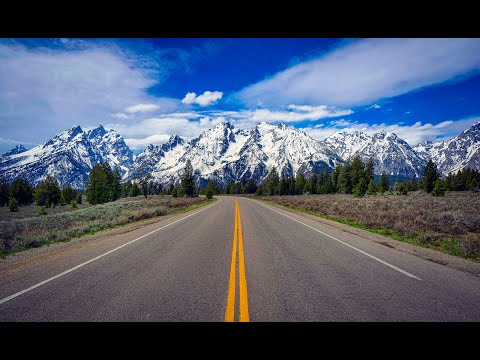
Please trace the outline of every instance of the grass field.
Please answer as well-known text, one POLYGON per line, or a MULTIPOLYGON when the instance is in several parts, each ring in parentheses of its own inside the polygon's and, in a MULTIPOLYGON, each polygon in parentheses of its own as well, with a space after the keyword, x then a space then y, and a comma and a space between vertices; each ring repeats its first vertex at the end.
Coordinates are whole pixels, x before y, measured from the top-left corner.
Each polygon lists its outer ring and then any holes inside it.
POLYGON ((207 200, 203 197, 190 198, 152 195, 146 199, 142 196, 121 199, 114 202, 93 206, 87 203, 81 204, 78 209, 73 209, 70 205, 57 207, 53 209, 47 209, 47 215, 39 215, 40 207, 33 205, 25 207, 21 207, 19 212, 9 213, 8 209, 2 208, 0 214, 0 256, 17 251, 54 242, 65 241, 77 237, 137 221, 197 207, 215 200, 207 200))
POLYGON ((260 197, 260 199, 273 202, 287 207, 351 225, 399 240, 425 247, 437 249, 450 254, 480 261, 480 194, 468 192, 448 192, 445 197, 434 197, 414 191, 405 196, 392 195, 357 197, 350 195, 310 195, 288 196, 260 197))

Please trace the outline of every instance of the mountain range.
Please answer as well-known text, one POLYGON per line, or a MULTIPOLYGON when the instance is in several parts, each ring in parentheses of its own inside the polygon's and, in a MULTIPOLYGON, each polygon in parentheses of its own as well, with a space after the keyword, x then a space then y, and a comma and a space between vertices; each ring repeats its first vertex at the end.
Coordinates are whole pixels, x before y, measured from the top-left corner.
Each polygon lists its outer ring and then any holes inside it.
POLYGON ((448 141, 423 142, 413 147, 393 133, 383 131, 373 134, 356 131, 340 131, 321 141, 315 140, 302 131, 283 124, 274 125, 261 122, 254 129, 247 131, 236 128, 226 120, 189 141, 174 134, 165 144, 158 146, 150 145, 139 155, 135 156, 122 137, 113 130, 107 131, 101 126, 85 132, 78 126, 60 133, 45 143, 28 150, 20 145, 0 156, 0 173, 10 181, 17 177, 23 177, 35 185, 48 175, 54 176, 62 186, 69 184, 75 188, 82 189, 92 165, 100 161, 107 161, 112 168, 118 167, 124 179, 130 179, 150 172, 155 180, 165 185, 178 182, 180 171, 190 159, 201 186, 214 177, 222 186, 232 180, 238 181, 243 178, 253 178, 258 182, 263 180, 274 165, 282 175, 296 175, 302 172, 308 177, 314 169, 333 168, 358 154, 363 160, 373 156, 375 167, 375 174, 381 174, 384 170, 388 175, 413 178, 420 176, 429 158, 434 161, 443 176, 467 167, 480 169, 480 122, 448 141))

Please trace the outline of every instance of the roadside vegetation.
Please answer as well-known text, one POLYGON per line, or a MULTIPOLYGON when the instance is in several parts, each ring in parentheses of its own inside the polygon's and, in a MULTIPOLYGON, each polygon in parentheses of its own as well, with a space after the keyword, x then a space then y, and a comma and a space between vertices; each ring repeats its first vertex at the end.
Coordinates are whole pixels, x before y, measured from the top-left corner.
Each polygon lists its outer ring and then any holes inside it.
POLYGON ((199 197, 192 166, 189 162, 181 174, 181 183, 173 187, 176 192, 170 196, 165 196, 167 192, 160 186, 151 181, 151 175, 137 176, 135 180, 122 183, 118 169, 112 171, 107 163, 99 163, 92 168, 83 193, 75 190, 68 186, 61 189, 54 178, 48 176, 35 188, 23 179, 15 179, 10 185, 4 179, 0 179, 0 256, 25 249, 63 241, 141 220, 192 209, 212 202, 213 192, 208 190, 205 198, 199 197))
POLYGON ((274 167, 264 182, 257 187, 256 194, 261 199, 293 209, 323 217, 424 247, 433 248, 454 255, 480 261, 480 193, 477 188, 480 183, 480 172, 476 170, 466 169, 441 179, 436 166, 432 161, 428 162, 419 181, 415 178, 405 182, 391 182, 385 171, 376 184, 374 180, 372 159, 364 163, 358 156, 331 171, 325 169, 319 174, 316 170, 308 180, 301 174, 295 177, 280 177, 274 167))
POLYGON ((436 249, 453 255, 480 261, 480 193, 464 192, 450 192, 442 197, 434 197, 422 192, 417 191, 404 196, 387 195, 358 197, 344 194, 320 195, 272 196, 263 196, 259 198, 288 208, 322 217, 420 246, 436 249))
POLYGON ((0 218, 0 256, 16 251, 39 246, 49 243, 64 241, 103 230, 145 219, 166 215, 178 211, 186 211, 215 200, 208 200, 202 197, 190 198, 185 197, 179 198, 174 198, 170 196, 154 195, 147 198, 142 197, 126 198, 104 204, 86 205, 84 208, 44 215, 39 215, 32 211, 32 217, 9 219, 0 218))

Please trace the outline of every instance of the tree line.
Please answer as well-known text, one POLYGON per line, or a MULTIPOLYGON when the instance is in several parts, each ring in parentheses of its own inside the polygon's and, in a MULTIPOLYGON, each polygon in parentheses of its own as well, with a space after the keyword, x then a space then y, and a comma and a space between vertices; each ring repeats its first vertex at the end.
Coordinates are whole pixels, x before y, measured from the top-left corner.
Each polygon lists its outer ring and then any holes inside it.
POLYGON ((51 176, 47 176, 39 185, 35 186, 30 185, 27 180, 20 178, 15 179, 10 185, 4 177, 0 177, 0 207, 8 206, 11 211, 18 211, 19 206, 25 206, 34 203, 45 208, 54 207, 58 205, 63 205, 72 204, 72 207, 77 207, 77 204, 82 204, 82 194, 78 192, 68 185, 61 188, 56 180, 51 176))
MULTIPOLYGON (((320 171, 316 167, 308 179, 301 173, 296 176, 279 176, 277 169, 273 167, 264 181, 257 185, 254 179, 243 179, 239 182, 231 181, 223 188, 213 179, 209 180, 206 187, 201 189, 196 186, 196 179, 191 162, 187 162, 180 175, 180 183, 166 186, 154 181, 149 173, 143 176, 137 175, 133 181, 122 182, 118 168, 112 170, 108 163, 97 163, 90 172, 84 190, 87 201, 92 204, 99 204, 116 200, 122 197, 129 197, 154 195, 191 196, 206 195, 209 199, 215 194, 255 194, 261 196, 313 194, 352 194, 356 196, 373 195, 379 193, 394 192, 400 195, 406 195, 410 192, 421 190, 434 196, 443 196, 446 191, 478 191, 480 180, 480 171, 467 168, 448 175, 445 179, 441 179, 436 165, 431 159, 424 168, 420 182, 415 177, 410 181, 391 184, 388 174, 383 172, 378 183, 374 182, 374 159, 363 161, 357 156, 332 170, 325 168, 320 171)), ((10 185, 4 177, 0 177, 0 207, 8 206, 11 211, 17 211, 19 206, 29 205, 34 202, 41 207, 44 214, 46 208, 69 204, 75 207, 82 202, 82 193, 68 185, 62 188, 53 177, 48 176, 38 185, 33 187, 24 178, 17 178, 10 185)))

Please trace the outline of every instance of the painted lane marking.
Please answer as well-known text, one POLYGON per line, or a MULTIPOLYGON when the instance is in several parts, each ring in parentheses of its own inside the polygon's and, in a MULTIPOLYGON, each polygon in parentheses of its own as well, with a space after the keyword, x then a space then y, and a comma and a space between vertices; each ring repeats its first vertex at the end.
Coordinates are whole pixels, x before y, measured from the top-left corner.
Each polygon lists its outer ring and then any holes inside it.
POLYGON ((257 201, 256 202, 260 205, 282 215, 303 225, 328 237, 365 255, 391 268, 407 276, 418 280, 423 281, 422 279, 412 274, 393 265, 366 252, 358 248, 336 238, 311 226, 300 221, 294 218, 280 212, 268 206, 262 204, 257 201))
POLYGON ((225 322, 235 322, 235 309, 236 277, 237 245, 238 243, 239 281, 239 296, 240 300, 239 309, 239 322, 249 322, 248 301, 248 295, 246 277, 244 257, 243 238, 241 221, 240 210, 237 200, 235 200, 234 232, 233 240, 232 257, 230 269, 229 287, 227 299, 227 305, 225 315, 225 322))
POLYGON ((82 267, 114 252, 141 239, 146 237, 169 226, 199 213, 206 210, 211 207, 221 202, 219 201, 202 209, 196 212, 179 219, 139 237, 115 248, 105 253, 91 259, 76 266, 54 276, 47 279, 28 288, 13 294, 5 298, 0 300, 0 304, 5 303, 15 298, 50 282, 58 278, 76 270, 82 267))

